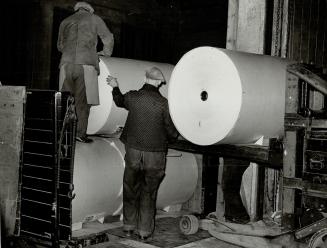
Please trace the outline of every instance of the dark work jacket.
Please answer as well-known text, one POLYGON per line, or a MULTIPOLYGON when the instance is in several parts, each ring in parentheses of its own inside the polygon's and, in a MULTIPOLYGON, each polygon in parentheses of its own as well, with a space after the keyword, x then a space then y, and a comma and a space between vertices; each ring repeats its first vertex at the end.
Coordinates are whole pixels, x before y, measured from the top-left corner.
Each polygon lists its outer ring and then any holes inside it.
POLYGON ((120 91, 118 87, 114 87, 112 92, 114 101, 118 107, 122 107, 128 110, 128 116, 122 133, 120 138, 123 143, 129 147, 143 151, 167 151, 167 146, 168 142, 172 142, 177 138, 178 134, 169 114, 168 103, 167 99, 162 96, 157 88, 149 84, 145 84, 139 91, 130 91, 123 95, 120 91))
POLYGON ((98 16, 82 9, 63 20, 60 25, 57 43, 57 48, 62 54, 60 66, 67 63, 87 65, 94 66, 99 72, 99 60, 96 48, 97 48, 98 36, 99 36, 103 44, 103 54, 107 56, 111 56, 114 43, 113 35, 107 27, 104 21, 98 16))

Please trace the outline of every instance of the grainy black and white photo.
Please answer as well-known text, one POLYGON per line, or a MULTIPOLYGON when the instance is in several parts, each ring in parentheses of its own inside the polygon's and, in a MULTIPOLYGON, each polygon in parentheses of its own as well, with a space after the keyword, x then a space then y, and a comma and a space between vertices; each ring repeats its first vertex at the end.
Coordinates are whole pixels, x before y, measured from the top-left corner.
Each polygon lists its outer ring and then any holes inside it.
POLYGON ((327 248, 327 0, 29 0, 11 0, 1 2, 0 18, 0 248, 288 248, 327 248))

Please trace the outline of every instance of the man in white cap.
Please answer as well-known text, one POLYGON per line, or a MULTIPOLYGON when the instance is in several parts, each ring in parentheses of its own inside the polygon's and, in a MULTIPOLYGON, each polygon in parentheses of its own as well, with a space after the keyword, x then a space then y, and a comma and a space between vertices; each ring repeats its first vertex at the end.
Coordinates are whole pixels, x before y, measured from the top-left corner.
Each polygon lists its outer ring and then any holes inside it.
POLYGON ((103 20, 98 16, 93 14, 94 10, 91 5, 85 2, 77 2, 74 8, 75 13, 62 21, 59 28, 59 33, 57 43, 57 48, 62 54, 60 63, 59 90, 65 91, 69 91, 74 95, 75 99, 76 111, 78 120, 77 127, 77 140, 86 143, 93 142, 86 135, 89 114, 91 105, 99 105, 98 83, 97 78, 99 71, 99 55, 111 56, 113 49, 114 42, 113 35, 109 30, 103 20), (99 36, 103 44, 103 50, 97 54, 97 46, 99 36))
POLYGON ((134 231, 141 240, 145 240, 153 233, 156 210, 156 205, 157 191, 165 173, 167 146, 168 142, 172 142, 177 138, 178 133, 173 124, 169 114, 167 99, 162 96, 159 91, 159 87, 166 82, 163 74, 157 67, 153 67, 146 71, 145 83, 142 88, 137 91, 130 91, 124 94, 121 93, 119 87, 117 79, 112 77, 108 76, 107 81, 109 85, 113 87, 113 98, 117 106, 128 110, 128 116, 120 138, 125 145, 126 152, 125 157, 125 168, 123 180, 123 218, 124 224, 123 228, 127 236, 131 236, 134 231))

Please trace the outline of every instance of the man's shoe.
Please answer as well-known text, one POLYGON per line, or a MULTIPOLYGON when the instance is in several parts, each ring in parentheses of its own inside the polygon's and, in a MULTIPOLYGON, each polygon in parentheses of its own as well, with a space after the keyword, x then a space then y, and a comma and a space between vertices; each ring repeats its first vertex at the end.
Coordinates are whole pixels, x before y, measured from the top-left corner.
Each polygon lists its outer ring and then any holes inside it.
POLYGON ((77 135, 76 140, 83 143, 91 143, 94 141, 86 136, 84 136, 78 137, 77 135))
POLYGON ((124 230, 125 236, 127 237, 131 237, 133 235, 134 231, 132 230, 124 230))
POLYGON ((249 216, 244 216, 232 217, 230 216, 226 217, 225 215, 225 221, 227 222, 239 224, 247 224, 251 221, 250 220, 249 216))
POLYGON ((138 233, 138 239, 142 241, 147 241, 148 240, 150 236, 146 236, 140 235, 138 233))

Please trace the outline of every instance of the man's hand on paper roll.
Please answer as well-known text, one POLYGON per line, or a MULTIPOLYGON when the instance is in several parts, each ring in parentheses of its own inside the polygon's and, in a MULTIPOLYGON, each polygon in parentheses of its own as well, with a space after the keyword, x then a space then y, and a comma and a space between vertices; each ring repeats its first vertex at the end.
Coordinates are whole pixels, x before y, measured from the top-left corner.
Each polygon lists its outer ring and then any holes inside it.
POLYGON ((114 88, 114 87, 118 87, 119 86, 118 83, 117 78, 113 77, 109 75, 108 76, 106 79, 106 80, 108 84, 109 85, 114 88))

